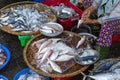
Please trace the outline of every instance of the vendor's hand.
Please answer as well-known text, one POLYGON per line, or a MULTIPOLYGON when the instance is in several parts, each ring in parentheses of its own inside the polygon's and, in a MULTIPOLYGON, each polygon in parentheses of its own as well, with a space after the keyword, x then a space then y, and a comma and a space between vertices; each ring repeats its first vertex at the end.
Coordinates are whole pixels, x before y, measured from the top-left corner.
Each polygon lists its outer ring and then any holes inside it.
POLYGON ((83 18, 83 23, 86 24, 99 24, 98 20, 94 20, 89 18, 83 18))
POLYGON ((90 16, 90 12, 91 11, 87 10, 83 12, 81 19, 86 18, 88 18, 90 16))

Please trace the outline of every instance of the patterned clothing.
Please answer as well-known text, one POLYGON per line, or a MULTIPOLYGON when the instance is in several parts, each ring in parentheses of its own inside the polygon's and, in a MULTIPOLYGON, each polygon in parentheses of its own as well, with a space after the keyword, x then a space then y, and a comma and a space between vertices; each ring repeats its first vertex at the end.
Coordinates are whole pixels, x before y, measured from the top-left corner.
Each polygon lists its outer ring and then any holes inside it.
MULTIPOLYGON (((89 6, 92 5, 96 7, 98 11, 97 13, 98 15, 100 18, 98 18, 99 23, 103 25, 102 26, 99 37, 97 44, 101 46, 109 47, 112 43, 112 35, 116 33, 120 33, 120 0, 93 0, 93 3, 91 4, 91 0, 88 0, 83 0, 83 4, 84 2, 85 1, 87 4, 87 1, 88 1, 89 6), (101 15, 104 17, 100 17, 101 15)), ((88 5, 86 4, 84 6, 88 7, 88 5)))
POLYGON ((92 5, 93 1, 94 0, 82 0, 82 4, 84 8, 85 9, 86 9, 92 5))
POLYGON ((98 40, 98 44, 97 42, 98 45, 107 47, 111 46, 112 42, 112 35, 116 33, 120 33, 120 19, 118 19, 114 20, 106 21, 103 26, 100 32, 99 39, 98 40))
POLYGON ((102 24, 107 20, 112 18, 116 18, 120 17, 119 13, 120 15, 120 0, 94 0, 92 5, 96 7, 98 11, 98 13, 97 11, 98 17, 102 15, 103 17, 98 18, 99 23, 102 24))

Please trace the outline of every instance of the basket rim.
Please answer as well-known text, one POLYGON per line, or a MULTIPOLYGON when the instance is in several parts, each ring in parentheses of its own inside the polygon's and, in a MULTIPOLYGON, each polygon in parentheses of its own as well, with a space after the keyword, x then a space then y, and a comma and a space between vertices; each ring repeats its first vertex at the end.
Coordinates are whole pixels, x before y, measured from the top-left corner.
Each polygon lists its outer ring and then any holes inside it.
MULTIPOLYGON (((28 33, 24 33, 20 32, 7 30, 8 29, 4 28, 5 27, 10 28, 10 26, 6 26, 2 27, 0 27, 0 29, 10 34, 15 35, 35 35, 41 33, 39 31, 35 32, 33 31, 28 33)), ((25 3, 32 4, 37 4, 39 2, 27 1, 19 1, 21 2, 12 3, 0 9, 0 11, 4 10, 12 6, 14 6, 20 4, 27 4, 25 3)), ((45 4, 40 3, 38 4, 46 5, 44 6, 49 7, 51 11, 54 15, 53 23, 54 22, 58 21, 57 20, 56 14, 54 12, 50 7, 45 4)))
MULTIPOLYGON (((29 64, 26 54, 28 48, 31 42, 35 39, 41 36, 41 34, 39 34, 37 35, 30 40, 26 45, 24 48, 23 52, 23 56, 24 60, 28 66, 30 68, 34 71, 45 76, 48 76, 54 78, 59 78, 68 77, 72 77, 77 75, 80 74, 81 70, 82 71, 88 70, 86 69, 90 66, 84 66, 80 69, 76 71, 71 73, 61 74, 56 74, 46 73, 41 71, 41 72, 37 70, 30 64, 29 64)), ((79 36, 78 34, 68 31, 64 31, 64 32, 68 32, 76 35, 79 36)), ((82 65, 81 64, 81 66, 82 66, 82 65)))

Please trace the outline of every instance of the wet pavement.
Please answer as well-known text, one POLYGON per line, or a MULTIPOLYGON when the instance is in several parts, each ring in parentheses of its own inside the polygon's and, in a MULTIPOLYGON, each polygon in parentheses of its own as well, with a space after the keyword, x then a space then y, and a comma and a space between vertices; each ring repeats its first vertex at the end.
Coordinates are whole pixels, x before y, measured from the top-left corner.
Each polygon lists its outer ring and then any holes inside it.
MULTIPOLYGON (((22 69, 27 67, 26 63, 24 61, 22 53, 23 55, 23 48, 25 47, 21 47, 20 42, 18 39, 18 36, 9 34, 5 32, 0 30, 0 44, 2 44, 6 46, 10 51, 11 53, 11 57, 10 61, 7 65, 6 67, 1 70, 0 69, 0 74, 5 76, 8 77, 9 80, 13 80, 13 78, 18 71, 22 70, 22 69)), ((113 43, 110 49, 110 56, 109 54, 108 58, 113 58, 119 56, 120 52, 119 53, 120 47, 120 42, 113 42, 113 43)), ((0 4, 1 4, 0 7, 1 8, 8 4, 13 3, 13 1, 7 0, 5 1, 7 2, 3 1, 3 2, 0 0, 1 1, 0 4)), ((81 78, 81 76, 79 75, 77 76, 72 80, 80 80, 81 78)))

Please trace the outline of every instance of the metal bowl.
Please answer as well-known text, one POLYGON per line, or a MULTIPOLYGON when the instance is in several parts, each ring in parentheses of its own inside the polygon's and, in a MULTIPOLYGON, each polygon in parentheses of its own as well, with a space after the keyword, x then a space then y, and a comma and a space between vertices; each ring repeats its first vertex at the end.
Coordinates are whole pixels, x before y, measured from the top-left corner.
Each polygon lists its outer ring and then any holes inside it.
POLYGON ((79 33, 92 33, 91 27, 87 25, 83 24, 82 23, 78 29, 77 26, 73 26, 71 29, 72 32, 79 33))
POLYGON ((100 54, 95 50, 91 49, 89 49, 85 50, 82 54, 83 55, 77 56, 74 58, 75 62, 81 65, 90 65, 95 63, 99 58, 100 54))
POLYGON ((49 27, 54 26, 60 29, 52 33, 47 32, 43 31, 40 30, 41 34, 45 35, 46 36, 52 37, 60 35, 63 31, 63 26, 58 23, 52 22, 50 22, 43 25, 44 26, 48 26, 49 27))

